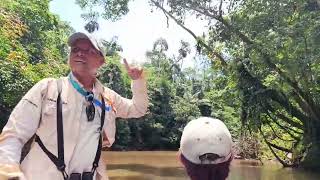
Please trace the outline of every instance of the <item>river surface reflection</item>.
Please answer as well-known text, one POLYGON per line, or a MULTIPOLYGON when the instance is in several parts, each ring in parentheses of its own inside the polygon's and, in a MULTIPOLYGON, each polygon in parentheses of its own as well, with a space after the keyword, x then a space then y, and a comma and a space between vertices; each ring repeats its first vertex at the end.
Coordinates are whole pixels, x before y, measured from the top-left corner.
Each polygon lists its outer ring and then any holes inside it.
MULTIPOLYGON (((179 162, 177 156, 177 152, 167 151, 141 151, 119 152, 106 151, 102 154, 107 164, 107 170, 110 180, 189 180, 182 166, 179 162)), ((263 166, 256 166, 257 162, 238 160, 233 160, 230 173, 228 180, 320 180, 320 174, 295 170, 289 168, 283 169, 279 164, 273 163, 267 163, 263 166)))

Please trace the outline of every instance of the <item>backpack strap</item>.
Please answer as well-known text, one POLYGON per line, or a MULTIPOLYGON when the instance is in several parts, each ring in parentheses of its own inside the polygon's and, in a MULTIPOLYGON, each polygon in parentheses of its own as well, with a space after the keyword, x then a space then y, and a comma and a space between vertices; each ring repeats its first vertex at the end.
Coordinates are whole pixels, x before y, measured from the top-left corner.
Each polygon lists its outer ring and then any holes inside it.
POLYGON ((24 145, 21 150, 20 163, 20 165, 30 151, 32 144, 33 143, 35 138, 35 133, 24 145))
POLYGON ((65 180, 69 179, 68 178, 68 175, 65 170, 66 166, 64 160, 64 146, 63 125, 62 106, 61 94, 62 88, 62 79, 57 79, 57 87, 58 91, 57 104, 57 132, 58 152, 58 157, 57 157, 53 154, 46 148, 38 135, 35 135, 35 142, 37 142, 42 150, 45 152, 50 159, 56 166, 59 171, 61 171, 62 174, 65 180))
POLYGON ((101 111, 102 111, 101 115, 100 132, 99 141, 97 150, 95 158, 93 164, 91 173, 94 174, 95 171, 98 166, 101 154, 102 148, 102 135, 103 127, 105 119, 105 110, 106 112, 105 105, 105 101, 103 96, 101 94, 101 101, 102 99, 101 107, 101 111))
POLYGON ((58 92, 57 103, 57 132, 58 150, 58 163, 59 163, 57 167, 62 173, 64 177, 64 178, 68 177, 67 173, 65 171, 65 167, 66 167, 64 159, 64 142, 63 127, 63 123, 62 108, 62 104, 63 104, 61 99, 62 85, 62 80, 60 77, 57 81, 58 92))

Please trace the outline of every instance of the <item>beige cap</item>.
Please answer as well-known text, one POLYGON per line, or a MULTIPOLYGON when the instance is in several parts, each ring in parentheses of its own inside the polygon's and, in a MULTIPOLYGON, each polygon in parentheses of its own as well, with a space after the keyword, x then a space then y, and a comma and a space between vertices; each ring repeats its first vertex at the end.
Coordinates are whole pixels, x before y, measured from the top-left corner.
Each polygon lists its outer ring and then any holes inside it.
POLYGON ((224 123, 220 120, 212 118, 206 117, 203 117, 190 121, 185 127, 183 131, 180 143, 180 149, 185 158, 190 161, 196 164, 216 164, 224 162, 230 159, 232 155, 231 150, 232 152, 232 144, 233 144, 230 132, 224 123), (212 161, 207 161, 203 162, 199 157, 206 154, 214 154, 220 157, 212 161))
POLYGON ((103 47, 101 43, 98 41, 91 35, 81 32, 75 32, 77 33, 73 33, 70 37, 69 35, 68 41, 68 45, 71 46, 79 39, 86 39, 90 41, 91 43, 95 48, 95 49, 99 51, 104 58, 105 54, 105 53, 102 47, 103 47))

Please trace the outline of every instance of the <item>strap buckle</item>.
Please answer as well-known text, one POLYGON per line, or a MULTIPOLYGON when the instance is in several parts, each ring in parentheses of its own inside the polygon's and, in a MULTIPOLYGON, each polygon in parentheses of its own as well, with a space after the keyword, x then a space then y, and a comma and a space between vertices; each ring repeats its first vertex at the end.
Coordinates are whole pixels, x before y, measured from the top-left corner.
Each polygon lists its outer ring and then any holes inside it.
POLYGON ((57 169, 60 171, 65 171, 65 169, 66 165, 64 164, 57 166, 57 169))

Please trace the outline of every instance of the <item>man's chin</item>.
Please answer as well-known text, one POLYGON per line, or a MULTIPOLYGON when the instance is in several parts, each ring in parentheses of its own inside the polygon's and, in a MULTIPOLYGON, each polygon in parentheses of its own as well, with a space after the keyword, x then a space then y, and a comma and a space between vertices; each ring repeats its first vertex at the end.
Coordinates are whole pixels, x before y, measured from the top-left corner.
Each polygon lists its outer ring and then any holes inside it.
POLYGON ((78 68, 71 71, 74 73, 75 73, 79 75, 86 76, 96 77, 97 73, 96 69, 95 71, 89 71, 88 68, 78 68))

